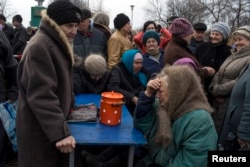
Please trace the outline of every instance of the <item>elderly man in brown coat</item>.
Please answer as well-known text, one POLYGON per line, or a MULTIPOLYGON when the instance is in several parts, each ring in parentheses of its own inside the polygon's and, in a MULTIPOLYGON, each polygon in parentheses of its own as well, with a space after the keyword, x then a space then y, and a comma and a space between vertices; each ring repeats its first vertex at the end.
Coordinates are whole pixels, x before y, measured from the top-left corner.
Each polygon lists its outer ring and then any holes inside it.
POLYGON ((71 45, 81 18, 81 10, 70 2, 60 1, 52 2, 48 7, 47 12, 43 11, 39 30, 32 38, 26 47, 18 68, 19 100, 16 123, 18 147, 18 167, 29 167, 33 166, 40 167, 45 167, 68 166, 68 162, 69 152, 73 151, 75 144, 75 139, 70 134, 67 124, 66 119, 71 108, 73 100, 72 83, 73 52, 71 45))

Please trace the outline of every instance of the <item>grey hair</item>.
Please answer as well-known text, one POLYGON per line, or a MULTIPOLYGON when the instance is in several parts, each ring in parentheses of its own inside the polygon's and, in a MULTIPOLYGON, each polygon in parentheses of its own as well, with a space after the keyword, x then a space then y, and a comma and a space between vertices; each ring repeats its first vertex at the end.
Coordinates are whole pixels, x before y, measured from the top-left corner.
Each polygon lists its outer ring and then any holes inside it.
POLYGON ((109 27, 110 22, 110 18, 109 17, 106 13, 102 12, 100 12, 96 14, 93 19, 95 23, 101 24, 102 25, 106 25, 104 26, 109 27))
POLYGON ((101 75, 106 72, 107 67, 107 63, 104 57, 99 54, 92 54, 90 55, 85 59, 84 64, 85 69, 89 74, 94 75, 101 75))

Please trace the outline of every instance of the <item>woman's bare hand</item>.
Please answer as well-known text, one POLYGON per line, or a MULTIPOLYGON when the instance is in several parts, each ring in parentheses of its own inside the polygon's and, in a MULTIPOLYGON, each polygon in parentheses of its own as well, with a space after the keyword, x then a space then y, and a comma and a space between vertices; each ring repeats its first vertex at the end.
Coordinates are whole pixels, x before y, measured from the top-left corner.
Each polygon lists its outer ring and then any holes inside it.
POLYGON ((147 87, 145 91, 145 95, 149 97, 150 97, 159 89, 161 82, 159 78, 154 78, 156 79, 149 80, 148 84, 147 82, 147 87))

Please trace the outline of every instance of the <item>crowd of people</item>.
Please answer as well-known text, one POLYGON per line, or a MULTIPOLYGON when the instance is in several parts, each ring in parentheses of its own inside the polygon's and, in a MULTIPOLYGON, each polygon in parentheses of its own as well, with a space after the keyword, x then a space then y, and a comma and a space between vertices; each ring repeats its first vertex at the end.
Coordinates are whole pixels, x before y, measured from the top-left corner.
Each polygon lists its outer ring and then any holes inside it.
MULTIPOLYGON (((42 11, 40 24, 38 28, 31 27, 25 28, 22 24, 22 16, 18 14, 12 18, 12 25, 6 23, 6 17, 0 13, 0 100, 1 104, 6 102, 17 103, 16 130, 18 149, 18 167, 37 166, 53 167, 58 166, 69 166, 69 153, 73 151, 77 144, 74 137, 70 133, 67 122, 69 111, 75 106, 74 95, 89 93, 100 94, 107 91, 114 91, 122 94, 127 108, 134 121, 134 127, 140 130, 146 137, 148 144, 142 147, 136 147, 134 167, 196 166, 207 167, 208 159, 208 151, 231 151, 250 150, 250 89, 250 26, 246 25, 238 28, 233 32, 227 22, 216 22, 209 27, 203 22, 192 23, 185 18, 174 16, 169 18, 167 27, 160 26, 151 20, 145 21, 142 30, 136 33, 132 33, 130 18, 124 13, 117 14, 113 21, 115 30, 111 32, 109 15, 103 12, 92 13, 89 9, 81 9, 68 1, 55 1, 50 4, 47 9, 42 11), (234 43, 228 43, 230 38, 234 43)), ((75 153, 81 155, 76 160, 76 166, 101 167, 126 166, 123 153, 129 151, 125 147, 99 149, 100 155, 94 155, 90 148, 75 153), (103 160, 104 154, 109 155, 109 161, 103 160)), ((11 145, 1 119, 0 118, 0 167, 4 166, 11 148, 6 146, 11 145)))

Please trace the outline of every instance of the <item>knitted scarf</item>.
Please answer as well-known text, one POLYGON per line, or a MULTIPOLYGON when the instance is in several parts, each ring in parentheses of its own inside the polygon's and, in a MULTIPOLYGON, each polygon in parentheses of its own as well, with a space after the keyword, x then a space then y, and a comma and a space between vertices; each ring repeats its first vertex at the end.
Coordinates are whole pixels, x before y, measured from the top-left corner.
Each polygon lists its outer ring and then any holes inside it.
POLYGON ((153 50, 148 50, 146 47, 146 51, 149 55, 154 56, 158 56, 160 51, 159 49, 159 45, 157 48, 153 50))

